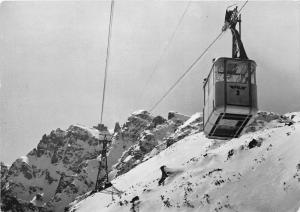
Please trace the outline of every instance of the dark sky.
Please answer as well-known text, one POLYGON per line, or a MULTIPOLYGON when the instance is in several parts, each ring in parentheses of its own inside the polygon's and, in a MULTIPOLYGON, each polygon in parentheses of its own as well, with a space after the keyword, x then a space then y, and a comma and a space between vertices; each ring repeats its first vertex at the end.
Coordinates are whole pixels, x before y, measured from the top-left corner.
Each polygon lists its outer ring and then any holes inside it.
MULTIPOLYGON (((70 125, 78 123, 91 126, 99 122, 109 15, 110 1, 67 2, 37 2, 2 2, 0 9, 0 29, 1 129, 1 161, 10 163, 18 157, 26 154, 36 146, 43 134, 59 127, 65 129, 70 125)), ((112 128, 117 120, 123 123, 132 112, 139 109, 149 109, 164 93, 170 86, 201 53, 218 34, 223 24, 226 7, 236 2, 226 1, 213 2, 205 1, 195 1, 191 2, 186 14, 173 40, 166 52, 162 54, 186 7, 188 1, 116 1, 111 44, 111 57, 108 77, 107 96, 104 111, 104 123, 112 128), (145 84, 160 57, 161 61, 149 84, 145 89, 145 84)), ((267 2, 249 1, 242 12, 242 37, 248 56, 257 62, 257 76, 259 109, 283 113, 300 110, 300 17, 300 1, 281 1, 267 2)), ((209 71, 212 58, 231 55, 231 35, 228 30, 217 42, 177 87, 157 108, 153 113, 166 116, 168 111, 176 111, 190 115, 202 110, 203 99, 202 90, 202 80, 209 71)))

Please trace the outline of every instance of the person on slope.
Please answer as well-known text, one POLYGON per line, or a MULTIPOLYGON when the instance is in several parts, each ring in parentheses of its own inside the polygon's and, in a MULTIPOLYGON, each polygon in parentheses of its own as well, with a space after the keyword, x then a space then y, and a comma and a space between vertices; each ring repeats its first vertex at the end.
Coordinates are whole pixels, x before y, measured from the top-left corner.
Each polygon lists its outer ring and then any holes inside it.
POLYGON ((159 180, 158 185, 161 186, 159 185, 164 185, 164 182, 167 177, 172 177, 173 175, 173 177, 177 174, 184 172, 184 170, 179 168, 170 168, 164 165, 160 167, 160 169, 162 173, 161 179, 159 180))
POLYGON ((159 187, 160 185, 164 185, 164 182, 165 180, 168 176, 168 174, 165 170, 166 166, 164 165, 160 167, 160 169, 162 173, 161 179, 160 179, 158 183, 159 187))

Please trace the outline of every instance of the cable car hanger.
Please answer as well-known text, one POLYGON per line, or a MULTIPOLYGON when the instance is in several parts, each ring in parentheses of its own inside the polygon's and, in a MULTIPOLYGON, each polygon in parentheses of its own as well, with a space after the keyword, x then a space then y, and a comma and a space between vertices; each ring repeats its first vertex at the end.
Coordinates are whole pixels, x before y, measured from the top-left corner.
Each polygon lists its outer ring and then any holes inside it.
POLYGON ((241 31, 241 13, 240 15, 238 11, 236 6, 233 10, 228 10, 228 8, 226 9, 225 18, 225 23, 223 27, 222 26, 222 31, 226 31, 229 28, 231 30, 233 38, 232 43, 232 58, 248 59, 247 55, 240 37, 241 31), (239 33, 236 29, 236 24, 239 23, 239 33), (238 55, 239 52, 239 57, 238 55))

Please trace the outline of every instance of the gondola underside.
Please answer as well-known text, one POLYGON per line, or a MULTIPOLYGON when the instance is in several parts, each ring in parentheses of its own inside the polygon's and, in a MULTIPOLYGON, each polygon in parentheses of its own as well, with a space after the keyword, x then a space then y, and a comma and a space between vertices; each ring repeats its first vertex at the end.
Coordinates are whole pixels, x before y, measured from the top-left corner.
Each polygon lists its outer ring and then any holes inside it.
POLYGON ((210 131, 207 136, 208 138, 223 139, 238 138, 241 133, 252 117, 251 113, 250 115, 243 114, 223 113, 218 114, 214 113, 215 118, 211 117, 211 121, 215 120, 215 122, 209 124, 213 125, 210 131))

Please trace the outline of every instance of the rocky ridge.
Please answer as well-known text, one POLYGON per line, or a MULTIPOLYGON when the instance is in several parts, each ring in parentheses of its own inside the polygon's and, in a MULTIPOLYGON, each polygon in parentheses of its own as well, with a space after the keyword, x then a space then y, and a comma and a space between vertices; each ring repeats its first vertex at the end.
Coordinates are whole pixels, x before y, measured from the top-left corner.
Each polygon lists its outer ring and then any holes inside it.
MULTIPOLYGON (((99 139, 99 130, 102 131, 101 126, 90 128, 79 125, 72 125, 66 130, 57 129, 53 131, 48 135, 44 135, 36 147, 25 156, 18 158, 9 168, 1 162, 1 209, 4 211, 10 210, 15 211, 64 211, 64 208, 77 197, 93 189, 95 185, 95 181, 102 149, 101 138, 99 139)), ((167 120, 160 116, 155 117, 146 111, 137 111, 131 115, 121 127, 117 122, 114 132, 108 154, 108 166, 111 171, 110 177, 113 178, 127 172, 133 167, 142 162, 145 155, 153 150, 155 146, 165 142, 165 138, 172 134, 188 117, 175 113, 170 113, 173 117, 167 120), (130 154, 133 159, 127 158, 130 154)))

